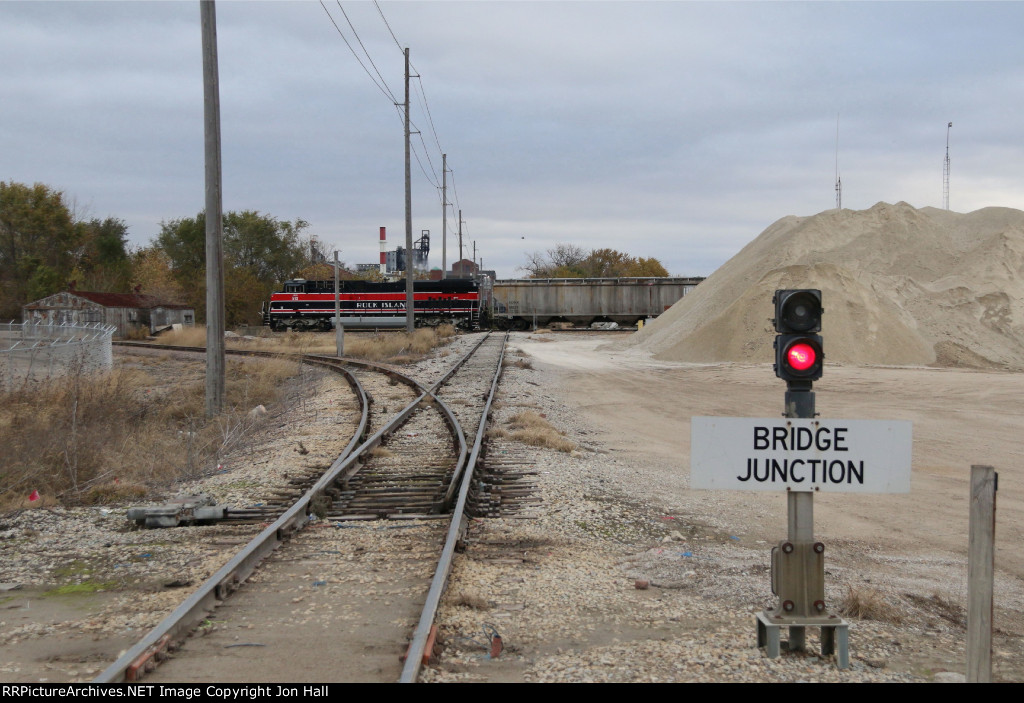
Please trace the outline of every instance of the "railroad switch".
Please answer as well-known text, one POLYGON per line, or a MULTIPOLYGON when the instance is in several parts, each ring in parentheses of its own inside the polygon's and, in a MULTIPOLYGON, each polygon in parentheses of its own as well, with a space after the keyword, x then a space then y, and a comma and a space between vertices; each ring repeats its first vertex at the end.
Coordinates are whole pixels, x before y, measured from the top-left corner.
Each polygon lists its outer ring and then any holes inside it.
POLYGON ((159 506, 128 508, 126 519, 135 521, 138 525, 150 528, 159 528, 176 527, 182 525, 194 525, 209 524, 227 517, 228 505, 216 505, 210 496, 204 494, 179 497, 159 506))

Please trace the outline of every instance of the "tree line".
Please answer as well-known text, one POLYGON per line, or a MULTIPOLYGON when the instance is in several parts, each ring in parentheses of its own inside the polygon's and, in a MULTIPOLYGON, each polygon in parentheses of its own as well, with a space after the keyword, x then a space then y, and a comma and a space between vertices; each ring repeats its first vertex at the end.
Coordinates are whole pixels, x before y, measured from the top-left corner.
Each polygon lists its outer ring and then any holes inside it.
MULTIPOLYGON (((128 229, 124 221, 110 216, 105 219, 82 217, 64 193, 39 183, 32 185, 0 181, 0 319, 20 319, 22 305, 66 289, 73 283, 78 290, 122 293, 139 292, 195 308, 198 321, 205 321, 205 214, 162 222, 159 233, 148 245, 134 249, 128 242, 128 229)), ((259 324, 260 306, 283 281, 323 266, 323 254, 310 246, 311 238, 305 234, 310 224, 300 218, 291 223, 253 210, 225 213, 223 219, 226 325, 259 324)))
MULTIPOLYGON (((134 248, 128 243, 128 228, 123 220, 113 217, 103 219, 83 216, 63 192, 39 183, 32 185, 0 181, 0 320, 20 319, 22 305, 66 289, 73 282, 78 290, 102 292, 129 293, 136 289, 165 301, 194 307, 197 321, 205 321, 205 213, 162 222, 159 233, 145 246, 134 248)), ((301 219, 287 221, 253 210, 226 213, 223 217, 223 240, 225 283, 225 321, 228 326, 260 323, 260 306, 283 281, 293 278, 321 279, 333 277, 333 270, 307 234, 309 223, 301 219)), ((575 245, 561 243, 546 253, 529 254, 524 270, 533 278, 668 276, 667 271, 656 258, 637 258, 608 248, 586 251, 575 245)), ((380 279, 375 269, 364 277, 380 279)))
POLYGON ((608 248, 594 249, 588 252, 581 247, 562 243, 544 253, 536 252, 527 255, 527 262, 520 268, 527 272, 530 278, 596 278, 619 277, 665 277, 670 275, 658 259, 637 257, 608 248))

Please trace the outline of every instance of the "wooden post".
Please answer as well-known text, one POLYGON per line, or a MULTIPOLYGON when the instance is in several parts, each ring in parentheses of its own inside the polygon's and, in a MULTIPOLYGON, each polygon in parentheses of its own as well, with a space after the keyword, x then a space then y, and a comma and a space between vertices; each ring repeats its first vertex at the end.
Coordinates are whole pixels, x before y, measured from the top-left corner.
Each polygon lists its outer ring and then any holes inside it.
POLYGON ((997 474, 992 466, 971 465, 971 480, 968 565, 967 677, 969 683, 991 683, 992 653, 994 550, 997 474))
POLYGON ((213 0, 200 0, 204 96, 205 210, 206 303, 207 339, 205 391, 205 412, 207 419, 219 415, 223 409, 225 390, 225 318, 222 213, 222 180, 219 87, 215 7, 213 0))

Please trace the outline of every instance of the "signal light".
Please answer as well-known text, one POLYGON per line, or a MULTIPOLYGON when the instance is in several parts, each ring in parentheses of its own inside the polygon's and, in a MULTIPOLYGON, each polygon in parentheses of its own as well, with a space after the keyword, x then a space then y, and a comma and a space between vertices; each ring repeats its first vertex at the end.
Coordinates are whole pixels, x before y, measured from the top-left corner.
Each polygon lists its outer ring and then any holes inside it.
POLYGON ((795 371, 806 371, 814 365, 817 359, 816 349, 806 342, 799 342, 790 346, 786 353, 786 361, 795 371))
POLYGON ((776 290, 773 300, 775 307, 775 318, 774 322, 776 331, 780 333, 812 333, 821 331, 821 318, 823 311, 821 300, 821 291, 816 289, 776 290))
POLYGON ((773 300, 775 307, 774 326, 778 334, 775 340, 776 359, 775 364, 776 375, 790 384, 791 390, 810 390, 810 383, 821 378, 824 358, 822 337, 813 333, 821 330, 821 317, 823 310, 821 303, 821 291, 816 289, 787 289, 776 291, 773 300))
POLYGON ((777 336, 775 344, 776 348, 776 360, 775 369, 777 376, 788 382, 799 381, 814 381, 821 378, 823 367, 823 359, 822 338, 818 335, 798 335, 788 334, 777 336))

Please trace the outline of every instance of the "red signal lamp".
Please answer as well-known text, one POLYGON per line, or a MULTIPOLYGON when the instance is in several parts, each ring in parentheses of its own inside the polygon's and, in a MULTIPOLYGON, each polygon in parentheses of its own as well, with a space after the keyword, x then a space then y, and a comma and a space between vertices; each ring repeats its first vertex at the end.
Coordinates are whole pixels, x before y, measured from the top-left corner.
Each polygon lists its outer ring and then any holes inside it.
POLYGON ((813 367, 817 359, 817 353, 814 347, 809 344, 801 342, 793 345, 787 350, 786 355, 789 366, 795 370, 803 372, 813 367))
POLYGON ((822 341, 820 335, 794 334, 777 335, 775 344, 776 348, 776 359, 775 370, 778 377, 789 382, 805 382, 817 380, 821 378, 823 367, 823 358, 822 341))

